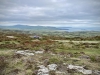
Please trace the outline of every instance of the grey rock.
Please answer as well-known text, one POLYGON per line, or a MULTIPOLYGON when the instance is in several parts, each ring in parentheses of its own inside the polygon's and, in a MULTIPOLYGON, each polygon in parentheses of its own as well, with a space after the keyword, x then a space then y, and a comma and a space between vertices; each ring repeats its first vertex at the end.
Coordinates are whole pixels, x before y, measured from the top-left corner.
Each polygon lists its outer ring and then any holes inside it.
POLYGON ((57 65, 55 64, 51 64, 49 65, 48 66, 49 70, 51 71, 52 70, 56 70, 57 69, 57 65))
POLYGON ((27 55, 25 56, 29 55, 27 56, 33 56, 34 54, 33 53, 22 50, 20 51, 15 52, 16 54, 27 55))
POLYGON ((36 54, 43 54, 45 52, 43 51, 35 51, 36 54))
POLYGON ((57 66, 56 64, 51 64, 49 65, 47 66, 49 67, 45 67, 44 65, 37 66, 40 68, 37 73, 37 75, 49 75, 49 72, 52 71, 56 70, 57 66))
POLYGON ((48 68, 47 68, 43 65, 37 66, 41 69, 39 69, 37 75, 49 75, 49 71, 48 68))
POLYGON ((92 70, 87 70, 85 69, 81 66, 68 65, 67 69, 68 68, 69 69, 73 69, 77 70, 77 71, 82 73, 85 74, 92 74, 92 70))
POLYGON ((87 55, 83 55, 85 54, 82 55, 78 58, 85 59, 89 59, 91 58, 87 55))
POLYGON ((92 74, 96 75, 100 75, 100 71, 96 70, 92 72, 94 73, 92 74))
POLYGON ((66 73, 65 72, 57 71, 56 70, 56 75, 66 75, 66 73))

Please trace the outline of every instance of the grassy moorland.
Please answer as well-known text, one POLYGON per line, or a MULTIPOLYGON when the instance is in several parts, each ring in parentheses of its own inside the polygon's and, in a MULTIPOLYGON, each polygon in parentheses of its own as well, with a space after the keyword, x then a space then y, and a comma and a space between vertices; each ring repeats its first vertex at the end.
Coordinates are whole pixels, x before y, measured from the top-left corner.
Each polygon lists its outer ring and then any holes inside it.
MULTIPOLYGON (((84 74, 75 70, 70 70, 66 67, 70 64, 82 66, 84 66, 85 69, 89 70, 93 70, 93 74, 90 75, 100 75, 96 73, 94 73, 95 70, 100 71, 100 35, 97 35, 90 34, 87 31, 86 34, 88 33, 89 35, 89 36, 82 37, 84 36, 77 36, 77 38, 74 32, 73 35, 71 31, 71 33, 67 32, 65 34, 62 33, 64 32, 59 32, 60 35, 55 35, 48 32, 48 34, 46 31, 46 35, 42 33, 41 34, 35 33, 30 33, 26 32, 26 33, 22 31, 12 31, 8 30, 5 32, 4 33, 1 29, 0 34, 0 75, 37 75, 39 67, 37 66, 42 65, 47 66, 50 64, 57 64, 57 70, 51 71, 50 70, 49 75, 84 75, 84 74), (34 55, 32 56, 20 54, 15 53, 18 51, 24 51, 33 53, 34 55), (35 53, 38 51, 43 51, 43 53, 35 53), (71 35, 70 34, 74 36, 66 37, 67 36, 71 35), (60 74, 58 73, 57 72, 57 71, 61 72, 60 74), (29 37, 31 36, 35 36, 35 37, 29 37), (37 36, 38 34, 38 37, 36 37, 37 36), (65 36, 63 36, 64 34, 65 36)), ((76 32, 76 34, 79 34, 79 33, 80 32, 76 32)), ((97 32, 97 34, 99 34, 100 32, 97 32)), ((83 35, 82 32, 80 34, 82 35, 83 35)), ((56 34, 58 34, 58 33, 57 31, 56 34)), ((85 35, 85 33, 83 34, 85 35)))

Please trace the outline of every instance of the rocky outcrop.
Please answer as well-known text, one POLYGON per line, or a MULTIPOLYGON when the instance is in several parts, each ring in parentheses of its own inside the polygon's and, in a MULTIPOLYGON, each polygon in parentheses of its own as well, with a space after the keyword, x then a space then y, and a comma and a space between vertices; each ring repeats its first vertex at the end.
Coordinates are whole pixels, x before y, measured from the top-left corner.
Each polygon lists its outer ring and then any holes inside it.
POLYGON ((37 75, 49 75, 50 70, 51 71, 55 71, 57 69, 57 65, 55 64, 51 64, 46 67, 43 65, 38 66, 39 68, 38 73, 37 71, 37 75))
POLYGON ((45 52, 43 51, 35 51, 34 53, 29 51, 30 50, 19 50, 21 51, 17 51, 14 53, 24 55, 33 56, 35 54, 43 54, 45 52))
POLYGON ((67 68, 71 70, 71 69, 76 70, 79 72, 83 73, 84 74, 92 74, 92 70, 87 70, 85 69, 81 66, 68 65, 68 67, 67 68))
POLYGON ((37 73, 37 75, 49 75, 49 69, 43 65, 39 65, 41 66, 37 66, 40 68, 37 73))

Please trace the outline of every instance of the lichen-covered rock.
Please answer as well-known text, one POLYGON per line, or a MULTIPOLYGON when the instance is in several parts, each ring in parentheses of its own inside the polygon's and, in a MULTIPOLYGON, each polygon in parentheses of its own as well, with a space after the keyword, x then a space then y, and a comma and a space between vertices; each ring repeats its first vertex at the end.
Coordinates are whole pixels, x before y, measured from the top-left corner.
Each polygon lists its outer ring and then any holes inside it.
POLYGON ((56 70, 57 69, 57 65, 55 64, 51 64, 49 65, 48 66, 49 70, 56 70))
POLYGON ((16 54, 19 54, 24 55, 33 56, 34 54, 30 52, 22 50, 21 51, 17 51, 16 54))
POLYGON ((73 69, 77 70, 77 71, 82 73, 85 74, 92 74, 92 70, 87 70, 85 69, 81 66, 68 65, 67 69, 68 68, 69 69, 73 69))
POLYGON ((43 65, 37 66, 41 69, 39 69, 37 75, 49 75, 49 71, 48 68, 47 68, 43 65))
POLYGON ((57 69, 57 65, 55 64, 51 64, 49 65, 47 66, 49 67, 45 67, 44 65, 37 66, 40 68, 37 73, 37 75, 49 75, 49 72, 54 71, 57 69))

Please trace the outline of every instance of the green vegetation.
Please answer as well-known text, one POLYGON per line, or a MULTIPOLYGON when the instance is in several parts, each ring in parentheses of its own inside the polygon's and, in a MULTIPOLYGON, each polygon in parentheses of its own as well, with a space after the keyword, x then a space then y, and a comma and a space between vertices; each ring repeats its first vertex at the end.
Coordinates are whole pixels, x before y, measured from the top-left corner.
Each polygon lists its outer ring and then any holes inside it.
MULTIPOLYGON (((37 66, 39 65, 43 65, 47 66, 49 64, 56 64, 61 67, 58 67, 58 70, 65 71, 66 68, 68 64, 80 65, 84 66, 89 69, 94 70, 100 70, 100 36, 99 34, 100 32, 95 32, 94 31, 95 35, 89 33, 94 33, 92 32, 55 32, 50 33, 48 32, 43 33, 42 31, 40 35, 40 32, 36 33, 31 33, 27 31, 26 32, 20 31, 14 31, 6 30, 5 32, 2 30, 0 30, 0 68, 3 68, 1 69, 0 70, 0 75, 36 75, 38 68, 37 66), (33 53, 35 53, 35 51, 44 51, 44 53, 42 54, 36 54, 33 56, 27 56, 14 53, 19 50, 24 50, 22 51, 28 50, 33 53), (88 36, 84 36, 83 38, 83 34, 88 34, 88 36), (8 36, 12 36, 15 38, 6 37, 8 36), (35 36, 38 36, 38 38, 34 37, 35 36), (62 66, 65 65, 66 67, 62 66), (32 36, 33 36, 33 37, 29 37, 32 36), (76 36, 77 34, 77 38, 76 36), (78 36, 79 35, 81 36, 78 36)), ((55 71, 50 71, 50 75, 56 75, 55 71)), ((78 75, 78 74, 82 75, 82 74, 75 72, 77 73, 70 73, 73 74, 78 75)))
POLYGON ((53 57, 49 59, 49 64, 55 64, 53 63, 58 64, 59 64, 63 62, 61 59, 62 58, 57 57, 53 57))

